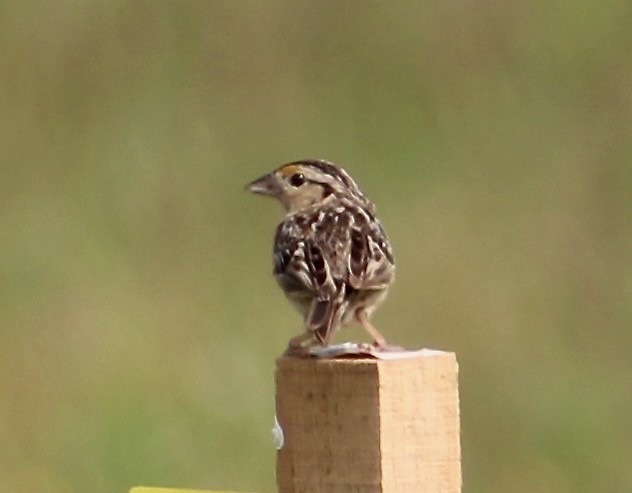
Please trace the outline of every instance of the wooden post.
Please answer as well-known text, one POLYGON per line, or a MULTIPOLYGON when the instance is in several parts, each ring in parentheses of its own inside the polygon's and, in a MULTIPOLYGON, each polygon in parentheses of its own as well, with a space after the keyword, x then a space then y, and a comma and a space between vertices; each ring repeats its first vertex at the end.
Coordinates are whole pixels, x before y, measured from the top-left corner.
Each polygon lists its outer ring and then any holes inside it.
POLYGON ((457 493, 461 491, 461 478, 457 365, 454 353, 424 351, 413 357, 394 360, 360 359, 304 359, 284 357, 277 360, 276 383, 276 413, 284 438, 284 444, 277 454, 277 480, 279 493, 407 493, 457 493))

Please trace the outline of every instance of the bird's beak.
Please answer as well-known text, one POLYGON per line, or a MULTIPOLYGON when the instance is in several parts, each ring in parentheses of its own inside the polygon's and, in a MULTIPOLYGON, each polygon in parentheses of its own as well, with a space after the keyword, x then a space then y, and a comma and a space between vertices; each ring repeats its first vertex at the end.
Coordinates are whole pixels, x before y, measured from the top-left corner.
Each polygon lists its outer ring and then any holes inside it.
POLYGON ((278 183, 277 179, 275 175, 271 173, 263 176, 257 179, 246 185, 246 190, 258 194, 273 196, 275 197, 278 196, 281 190, 278 183))

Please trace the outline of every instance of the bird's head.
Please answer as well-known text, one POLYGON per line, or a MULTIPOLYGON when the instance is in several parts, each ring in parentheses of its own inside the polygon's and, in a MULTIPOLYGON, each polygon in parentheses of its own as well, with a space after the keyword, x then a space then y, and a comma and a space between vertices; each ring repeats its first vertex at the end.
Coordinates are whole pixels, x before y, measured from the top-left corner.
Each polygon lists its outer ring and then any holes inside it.
POLYGON ((292 213, 324 202, 332 197, 347 196, 354 200, 365 202, 365 197, 351 177, 341 168, 328 161, 311 159, 306 159, 285 164, 248 184, 245 188, 254 193, 275 197, 281 202, 288 213, 292 213))

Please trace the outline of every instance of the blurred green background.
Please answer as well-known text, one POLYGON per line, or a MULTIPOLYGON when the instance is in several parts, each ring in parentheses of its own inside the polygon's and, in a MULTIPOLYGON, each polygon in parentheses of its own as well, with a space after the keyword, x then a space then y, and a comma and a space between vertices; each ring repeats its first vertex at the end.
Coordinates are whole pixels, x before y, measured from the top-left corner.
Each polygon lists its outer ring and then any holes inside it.
MULTIPOLYGON (((116 1, 3 2, 0 7, 0 163, 0 491, 121 492, 136 484, 274 492, 274 452, 271 439, 274 360, 301 323, 271 278, 271 237, 282 212, 277 204, 244 193, 243 184, 282 163, 304 157, 324 157, 345 166, 375 202, 398 256, 398 280, 374 321, 394 343, 456 350, 460 361, 465 492, 632 492, 632 55, 632 3, 624 1, 435 2, 116 1)), ((352 328, 337 340, 363 336, 352 328)))

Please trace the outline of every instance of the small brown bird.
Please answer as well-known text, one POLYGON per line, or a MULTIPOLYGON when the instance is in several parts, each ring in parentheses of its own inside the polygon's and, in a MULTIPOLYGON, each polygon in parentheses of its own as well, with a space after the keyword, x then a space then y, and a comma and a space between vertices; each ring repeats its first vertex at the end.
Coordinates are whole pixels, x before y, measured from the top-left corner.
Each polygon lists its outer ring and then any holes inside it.
POLYGON ((283 165, 245 186, 249 191, 277 198, 283 205, 287 214, 277 228, 274 243, 274 276, 288 298, 303 315, 305 332, 289 340, 288 353, 300 353, 317 344, 328 346, 337 328, 358 321, 372 338, 378 348, 387 348, 385 339, 369 321, 371 314, 384 299, 394 278, 395 266, 393 254, 386 234, 375 214, 375 208, 346 171, 325 160, 306 159, 283 165))

